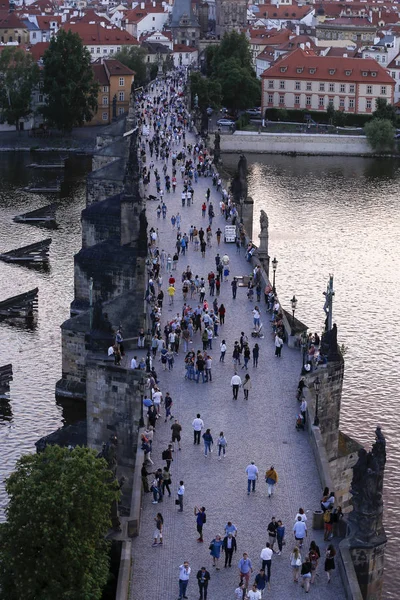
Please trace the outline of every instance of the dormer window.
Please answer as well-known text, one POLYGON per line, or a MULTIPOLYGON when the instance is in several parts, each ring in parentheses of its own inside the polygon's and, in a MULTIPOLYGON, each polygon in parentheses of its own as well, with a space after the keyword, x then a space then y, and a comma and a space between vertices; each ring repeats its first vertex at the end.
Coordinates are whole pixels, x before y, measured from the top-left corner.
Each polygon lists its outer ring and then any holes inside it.
POLYGON ((362 76, 366 77, 367 75, 368 77, 368 72, 367 71, 363 71, 362 74, 362 76))
POLYGON ((303 67, 298 67, 297 69, 297 73, 302 73, 303 71, 303 67))
POLYGON ((282 72, 286 72, 287 71, 287 67, 283 66, 285 67, 280 67, 280 71, 282 72))
POLYGON ((315 74, 316 70, 315 68, 310 68, 309 71, 310 74, 315 74))
POLYGON ((377 76, 377 72, 371 72, 371 76, 374 77, 376 77, 377 76))
POLYGON ((346 76, 350 76, 352 71, 350 70, 346 70, 345 73, 346 76))
POLYGON ((336 69, 330 69, 329 72, 330 75, 334 75, 336 71, 336 69))

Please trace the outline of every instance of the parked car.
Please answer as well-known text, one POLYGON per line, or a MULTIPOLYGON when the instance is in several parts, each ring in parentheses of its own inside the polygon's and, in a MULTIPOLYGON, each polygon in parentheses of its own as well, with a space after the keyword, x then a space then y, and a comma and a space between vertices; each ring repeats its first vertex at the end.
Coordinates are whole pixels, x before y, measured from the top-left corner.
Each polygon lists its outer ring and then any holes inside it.
POLYGON ((234 121, 229 119, 224 118, 217 120, 217 125, 220 126, 232 126, 236 123, 234 121))
POLYGON ((208 116, 210 117, 213 113, 213 109, 210 107, 209 106, 206 110, 208 116))
POLYGON ((250 108, 252 109, 247 109, 246 112, 249 115, 255 117, 259 117, 260 119, 262 114, 260 109, 258 108, 250 108))

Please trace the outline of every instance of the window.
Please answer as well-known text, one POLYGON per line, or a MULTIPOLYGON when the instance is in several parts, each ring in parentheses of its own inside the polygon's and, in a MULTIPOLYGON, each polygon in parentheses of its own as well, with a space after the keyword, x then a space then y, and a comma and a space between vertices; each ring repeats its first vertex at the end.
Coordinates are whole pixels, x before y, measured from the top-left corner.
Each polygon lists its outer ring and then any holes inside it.
POLYGON ((284 95, 279 95, 279 104, 284 104, 284 95))
POLYGON ((311 96, 306 96, 306 106, 311 106, 311 96))
POLYGON ((329 83, 329 92, 334 92, 334 83, 329 83))
POLYGON ((103 86, 103 93, 104 93, 108 92, 108 86, 103 86))
POLYGON ((310 74, 315 74, 316 70, 315 68, 310 68, 309 71, 310 74))
POLYGON ((105 56, 108 52, 109 51, 105 48, 103 48, 103 54, 105 54, 105 56))
POLYGON ((124 92, 119 92, 119 101, 124 101, 125 97, 124 92))
POLYGON ((354 84, 350 84, 349 88, 349 92, 352 93, 356 92, 355 91, 355 86, 354 84))
POLYGON ((363 71, 362 74, 362 76, 366 77, 367 75, 368 77, 368 72, 367 71, 363 71))
POLYGON ((386 62, 386 57, 387 56, 383 55, 381 57, 381 62, 384 63, 386 62))
POLYGON ((299 105, 300 103, 300 95, 295 95, 295 105, 299 105))
POLYGON ((300 68, 297 68, 297 73, 302 73, 303 72, 303 68, 302 67, 298 67, 300 68))
POLYGON ((393 72, 392 70, 391 75, 393 79, 396 79, 396 72, 393 72))
POLYGON ((121 47, 117 47, 117 52, 120 52, 121 51, 121 47))
POLYGON ((350 76, 352 71, 350 70, 346 70, 345 72, 346 76, 350 76))
POLYGON ((36 32, 33 32, 32 34, 32 38, 35 39, 36 39, 36 32))
POLYGON ((322 107, 324 106, 324 98, 325 97, 321 96, 319 98, 319 106, 322 107))
POLYGON ((119 107, 118 112, 121 116, 123 114, 125 113, 125 109, 123 107, 119 107))
POLYGON ((123 86, 125 85, 124 80, 123 76, 122 78, 121 76, 119 79, 119 86, 123 86))
POLYGON ((296 81, 295 84, 295 88, 296 90, 300 90, 301 88, 301 83, 298 81, 296 81))
POLYGON ((339 105, 340 108, 344 108, 345 104, 344 102, 344 98, 340 98, 339 105))
POLYGON ((381 95, 386 95, 387 91, 387 90, 386 86, 381 86, 381 95))
POLYGON ((311 91, 312 87, 310 86, 312 85, 311 82, 307 82, 306 85, 306 89, 307 91, 311 91))
POLYGON ((286 72, 287 68, 288 67, 283 66, 285 67, 281 67, 280 70, 282 72, 286 72))
POLYGON ((103 106, 107 106, 108 104, 108 96, 103 96, 102 101, 103 106))
POLYGON ((375 71, 371 72, 371 76, 374 77, 376 77, 377 73, 378 72, 373 72, 375 71))
POLYGON ((185 56, 186 59, 189 59, 189 53, 186 53, 185 56))
POLYGON ((97 47, 96 51, 98 55, 99 53, 100 55, 100 47, 97 47))
POLYGON ((273 103, 273 94, 268 94, 268 103, 271 104, 273 103))
POLYGON ((114 49, 112 47, 110 50, 110 54, 113 54, 114 53, 114 49))
POLYGON ((400 92, 400 84, 398 87, 398 91, 400 92))
POLYGON ((41 94, 40 93, 38 99, 39 103, 43 103, 43 95, 41 94))
POLYGON ((334 75, 336 70, 334 69, 330 69, 329 72, 330 75, 334 75))
POLYGON ((155 17, 153 15, 152 20, 155 21, 155 17))
POLYGON ((367 109, 371 109, 372 105, 372 103, 371 99, 367 99, 366 102, 366 107, 367 109))
POLYGON ((93 54, 94 54, 95 50, 94 47, 91 47, 90 49, 90 53, 93 54))
POLYGON ((269 80, 268 83, 268 87, 269 89, 273 89, 274 87, 274 80, 269 80))
POLYGON ((340 84, 340 93, 345 93, 346 89, 345 88, 345 84, 340 84))
POLYGON ((372 85, 367 85, 367 88, 366 93, 368 94, 372 94, 372 85))
POLYGON ((354 98, 350 98, 349 101, 349 107, 350 109, 354 109, 354 98))
POLYGON ((103 112, 102 115, 102 119, 103 121, 107 121, 108 119, 108 114, 107 112, 103 112))
POLYGON ((325 91, 325 85, 324 83, 320 83, 319 86, 319 91, 325 91))
POLYGON ((280 81, 279 86, 280 89, 285 89, 285 81, 280 81))

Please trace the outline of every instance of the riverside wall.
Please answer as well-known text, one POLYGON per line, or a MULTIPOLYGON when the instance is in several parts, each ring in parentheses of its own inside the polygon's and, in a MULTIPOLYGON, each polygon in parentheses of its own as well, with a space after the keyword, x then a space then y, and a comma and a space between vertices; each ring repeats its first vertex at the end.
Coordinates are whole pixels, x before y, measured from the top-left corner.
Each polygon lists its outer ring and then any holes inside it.
POLYGON ((323 155, 332 156, 336 155, 363 156, 372 156, 376 154, 369 145, 365 136, 324 134, 260 133, 245 131, 237 131, 233 134, 221 134, 221 153, 245 153, 288 154, 292 153, 302 155, 323 155))

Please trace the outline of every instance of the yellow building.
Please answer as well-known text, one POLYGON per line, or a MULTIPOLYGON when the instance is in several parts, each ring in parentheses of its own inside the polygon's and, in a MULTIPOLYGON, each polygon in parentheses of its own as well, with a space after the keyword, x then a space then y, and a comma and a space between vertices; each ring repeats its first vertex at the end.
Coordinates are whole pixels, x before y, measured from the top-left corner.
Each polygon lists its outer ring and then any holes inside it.
POLYGON ((0 42, 4 44, 10 43, 27 44, 29 43, 29 32, 24 23, 13 13, 9 13, 4 19, 0 20, 0 42))
POLYGON ((100 59, 100 61, 92 64, 95 79, 99 84, 98 105, 98 109, 92 120, 86 125, 98 125, 102 124, 106 125, 110 124, 113 120, 128 112, 131 90, 134 79, 135 72, 130 69, 117 60, 113 59, 100 59))

